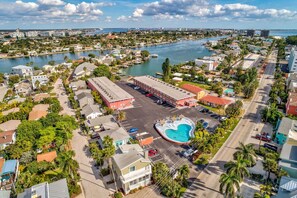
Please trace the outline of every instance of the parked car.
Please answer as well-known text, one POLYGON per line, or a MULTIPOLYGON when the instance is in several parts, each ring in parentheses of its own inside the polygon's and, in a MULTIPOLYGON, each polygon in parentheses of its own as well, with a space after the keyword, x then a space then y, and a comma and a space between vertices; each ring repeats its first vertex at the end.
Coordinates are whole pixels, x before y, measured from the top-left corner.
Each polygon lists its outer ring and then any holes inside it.
POLYGON ((228 118, 223 116, 222 118, 221 116, 219 120, 222 121, 224 121, 228 118))
POLYGON ((208 126, 209 125, 208 122, 204 122, 202 125, 204 126, 202 127, 206 129, 208 126))
POLYGON ((258 134, 254 137, 257 139, 267 142, 271 142, 271 137, 267 134, 258 134))
POLYGON ((154 95, 152 93, 148 93, 147 92, 146 97, 152 97, 154 95))
POLYGON ((209 109, 204 108, 199 111, 202 113, 208 113, 209 111, 209 109))
POLYGON ((264 148, 267 148, 276 152, 277 152, 278 148, 276 146, 266 143, 264 143, 264 148))
POLYGON ((148 151, 148 155, 151 157, 152 157, 158 154, 158 153, 157 149, 151 149, 148 151))
POLYGON ((140 89, 140 87, 136 86, 135 85, 134 90, 136 90, 140 89))
POLYGON ((98 133, 96 132, 95 132, 91 134, 91 139, 95 139, 100 137, 98 133))
POLYGON ((199 120, 200 123, 204 123, 206 121, 202 119, 199 120))
POLYGON ((133 133, 138 131, 140 129, 136 128, 132 128, 128 130, 129 133, 133 133))
POLYGON ((196 153, 198 152, 198 150, 194 150, 191 148, 183 152, 183 156, 187 158, 190 156, 191 156, 196 153))

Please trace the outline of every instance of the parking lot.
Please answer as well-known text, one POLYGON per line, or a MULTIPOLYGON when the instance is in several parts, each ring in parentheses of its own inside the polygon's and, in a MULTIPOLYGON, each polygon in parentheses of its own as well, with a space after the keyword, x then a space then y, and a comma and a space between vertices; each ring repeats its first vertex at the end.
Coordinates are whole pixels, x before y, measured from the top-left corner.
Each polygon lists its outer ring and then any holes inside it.
POLYGON ((125 82, 118 82, 117 84, 123 89, 135 97, 134 108, 124 110, 126 113, 126 120, 121 122, 121 125, 128 130, 132 128, 139 128, 138 133, 144 132, 148 132, 154 137, 154 141, 151 147, 157 149, 160 156, 152 158, 153 162, 155 158, 161 160, 174 167, 174 165, 178 166, 185 163, 189 163, 188 159, 181 157, 181 151, 183 151, 186 146, 180 146, 173 143, 167 141, 162 138, 154 128, 155 121, 166 118, 166 117, 183 115, 191 119, 195 122, 201 119, 209 123, 209 130, 214 130, 219 123, 219 121, 213 118, 207 113, 202 113, 198 111, 203 108, 200 106, 191 108, 187 107, 178 109, 166 104, 161 105, 156 103, 159 98, 151 97, 147 97, 143 91, 139 89, 135 90, 133 84, 125 82))

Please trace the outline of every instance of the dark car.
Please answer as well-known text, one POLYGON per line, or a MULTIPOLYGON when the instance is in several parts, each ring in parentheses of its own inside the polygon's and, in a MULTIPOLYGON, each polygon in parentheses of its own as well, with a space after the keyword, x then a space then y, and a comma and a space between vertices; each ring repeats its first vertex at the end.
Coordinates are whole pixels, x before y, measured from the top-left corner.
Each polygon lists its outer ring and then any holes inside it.
POLYGON ((133 133, 138 131, 138 128, 132 128, 128 130, 129 133, 133 133))
POLYGON ((208 126, 209 125, 208 122, 204 122, 202 125, 204 126, 202 127, 206 129, 208 126))
POLYGON ((148 155, 151 157, 152 157, 158 154, 158 153, 157 149, 151 149, 148 151, 148 155))
POLYGON ((276 152, 277 152, 278 148, 276 146, 266 143, 264 144, 264 148, 267 148, 276 152))
POLYGON ((210 110, 205 108, 199 111, 202 113, 208 113, 209 111, 210 110))
POLYGON ((199 120, 200 123, 204 123, 206 121, 202 119, 199 120))
POLYGON ((95 132, 91 134, 91 139, 95 139, 100 137, 98 133, 96 132, 95 132))
POLYGON ((255 137, 255 138, 260 140, 263 141, 267 142, 271 142, 271 139, 269 135, 261 134, 257 134, 255 137))

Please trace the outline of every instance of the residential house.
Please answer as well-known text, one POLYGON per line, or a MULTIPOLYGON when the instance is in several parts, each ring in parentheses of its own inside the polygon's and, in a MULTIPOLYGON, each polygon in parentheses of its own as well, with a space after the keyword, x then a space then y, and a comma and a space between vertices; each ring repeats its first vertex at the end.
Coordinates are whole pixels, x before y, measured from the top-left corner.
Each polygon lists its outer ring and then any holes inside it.
POLYGON ((37 154, 37 162, 46 161, 46 162, 50 162, 54 161, 57 157, 57 153, 56 151, 52 151, 50 152, 39 154, 37 154))
POLYGON ((118 128, 119 126, 119 125, 116 121, 112 115, 105 115, 107 116, 103 116, 97 117, 93 119, 89 119, 85 121, 85 125, 91 129, 91 130, 96 131, 113 130, 118 128))
POLYGON ((200 99, 200 102, 206 105, 218 108, 226 108, 228 105, 232 103, 232 101, 230 100, 215 96, 209 95, 207 95, 205 96, 200 99))
POLYGON ((12 131, 6 131, 0 132, 0 150, 1 150, 5 149, 8 145, 13 144, 15 143, 16 139, 16 131, 14 130, 10 130, 12 131))
POLYGON ((16 108, 12 108, 8 110, 4 111, 1 112, 3 116, 5 116, 11 113, 16 113, 20 111, 20 108, 18 107, 14 107, 16 108))
POLYGON ((33 101, 36 102, 40 102, 45 99, 48 98, 52 97, 49 95, 51 94, 45 93, 39 93, 41 94, 37 94, 33 96, 33 101))
POLYGON ((282 176, 279 184, 278 193, 274 196, 272 197, 277 198, 292 198, 297 197, 297 179, 289 177, 283 176, 282 176))
POLYGON ((297 92, 297 73, 289 73, 287 78, 286 81, 287 90, 290 92, 297 92))
POLYGON ((291 119, 286 117, 283 117, 281 121, 279 121, 276 132, 276 136, 275 140, 277 144, 283 145, 287 140, 288 135, 290 131, 297 132, 297 121, 291 119))
POLYGON ((26 189, 25 190, 24 192, 17 195, 17 198, 70 198, 69 192, 67 184, 67 180, 65 178, 51 183, 46 182, 35 185, 30 188, 26 189))
POLYGON ((46 116, 48 113, 49 104, 37 104, 39 105, 35 105, 32 110, 29 114, 29 119, 27 120, 38 120, 43 117, 47 117, 46 116))
POLYGON ((57 65, 54 66, 50 65, 45 65, 42 67, 43 69, 44 70, 51 73, 56 73, 57 71, 57 65))
POLYGON ((41 75, 37 76, 32 76, 31 78, 32 82, 32 86, 34 90, 35 89, 39 87, 37 86, 45 85, 49 82, 49 80, 47 76, 48 75, 41 75), (39 82, 39 85, 38 84, 39 82))
POLYGON ((0 158, 0 189, 11 189, 13 184, 16 180, 18 175, 18 170, 19 164, 18 160, 5 160, 4 158, 0 158))
POLYGON ((128 143, 130 138, 130 136, 126 130, 122 127, 118 127, 120 128, 104 131, 99 133, 100 138, 99 141, 100 146, 103 148, 103 141, 106 136, 108 136, 112 138, 113 140, 113 144, 117 147, 121 145, 124 145, 128 143))
POLYGON ((80 89, 76 91, 74 91, 74 95, 77 97, 79 94, 83 93, 87 93, 91 94, 92 90, 88 89, 80 89))
POLYGON ((86 119, 93 119, 102 115, 103 115, 103 114, 99 108, 99 106, 97 105, 92 104, 88 104, 86 105, 82 108, 81 113, 86 119))
POLYGON ((79 94, 76 97, 76 98, 79 103, 80 108, 82 108, 87 105, 90 104, 94 104, 94 100, 92 94, 90 93, 83 92, 79 94))
POLYGON ((125 194, 127 194, 132 190, 149 185, 151 183, 152 171, 151 162, 146 151, 145 154, 139 153, 136 148, 136 150, 132 150, 126 153, 116 154, 112 157, 112 165, 115 175, 116 181, 125 194))
POLYGON ((20 120, 10 120, 5 122, 1 124, 0 125, 0 130, 3 131, 13 131, 17 130, 18 126, 22 123, 21 122, 20 120))
POLYGON ((293 73, 297 71, 297 50, 296 48, 292 48, 291 51, 288 63, 289 68, 289 72, 292 72, 293 73))
POLYGON ((289 93, 286 105, 286 114, 289 115, 297 115, 297 93, 291 92, 289 92, 289 93))
POLYGON ((181 88, 186 90, 196 95, 196 98, 198 101, 203 97, 207 95, 207 92, 203 89, 197 86, 189 84, 183 84, 181 87, 181 88))
POLYGON ((14 74, 18 75, 22 77, 31 76, 33 75, 33 68, 31 67, 26 66, 22 65, 17 65, 19 66, 12 67, 12 74, 14 74))
POLYGON ((14 85, 14 92, 19 95, 20 94, 22 94, 26 96, 30 94, 32 91, 32 87, 30 83, 26 81, 24 81, 19 83, 18 83, 14 85))
POLYGON ((73 78, 76 78, 77 79, 82 77, 91 75, 94 69, 98 67, 97 66, 93 64, 88 62, 85 62, 76 67, 73 73, 73 78))
POLYGON ((81 80, 77 80, 79 81, 71 82, 70 84, 70 88, 74 91, 76 91, 82 89, 87 89, 87 85, 85 81, 81 80))
POLYGON ((8 101, 8 104, 19 103, 25 102, 26 100, 26 98, 21 98, 19 97, 8 101))
POLYGON ((283 146, 281 151, 279 165, 287 172, 290 177, 297 178, 297 130, 294 129, 289 131, 287 137, 286 142, 283 146))
POLYGON ((205 70, 210 71, 216 70, 214 69, 218 66, 218 62, 213 61, 211 60, 195 59, 195 65, 200 67, 204 65, 205 65, 205 70))

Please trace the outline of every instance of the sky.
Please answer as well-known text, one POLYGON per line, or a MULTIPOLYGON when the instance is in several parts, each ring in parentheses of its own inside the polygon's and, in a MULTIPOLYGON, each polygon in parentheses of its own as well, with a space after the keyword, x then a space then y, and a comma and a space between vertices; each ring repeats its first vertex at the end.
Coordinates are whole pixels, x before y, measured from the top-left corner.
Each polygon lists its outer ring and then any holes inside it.
POLYGON ((297 0, 227 0, 105 0, 86 0, 82 1, 74 0, 0 0, 0 29, 51 29, 86 28, 158 28, 162 27, 167 28, 232 28, 245 29, 249 28, 262 29, 297 29, 297 0))

